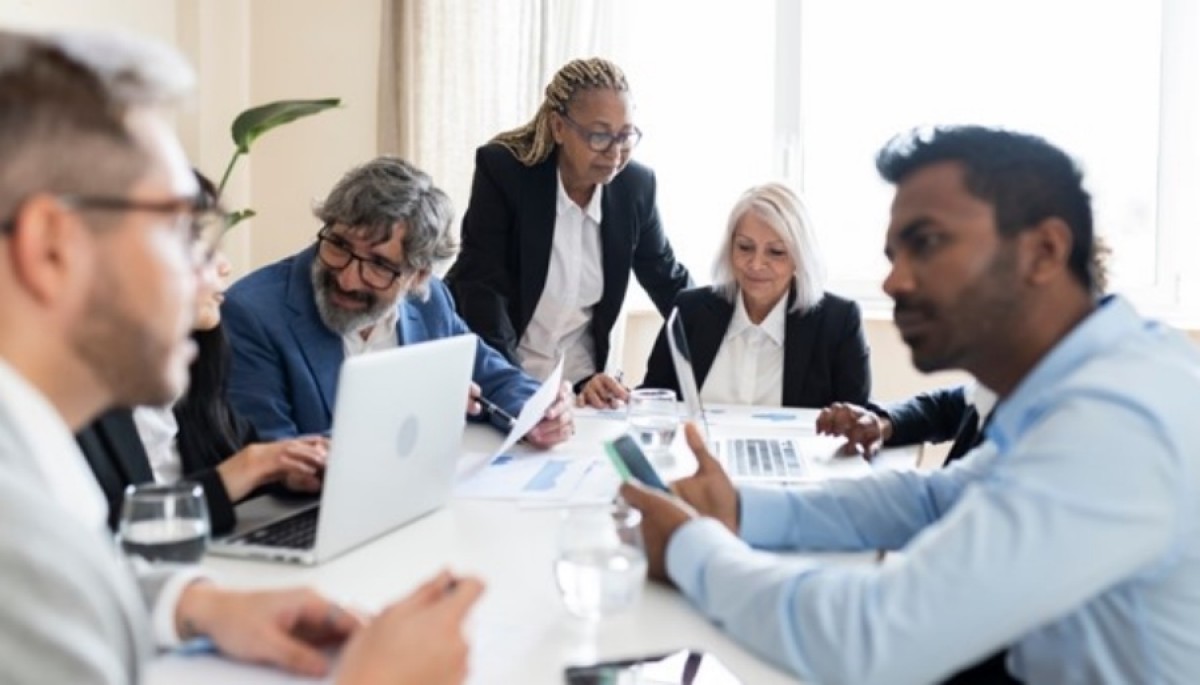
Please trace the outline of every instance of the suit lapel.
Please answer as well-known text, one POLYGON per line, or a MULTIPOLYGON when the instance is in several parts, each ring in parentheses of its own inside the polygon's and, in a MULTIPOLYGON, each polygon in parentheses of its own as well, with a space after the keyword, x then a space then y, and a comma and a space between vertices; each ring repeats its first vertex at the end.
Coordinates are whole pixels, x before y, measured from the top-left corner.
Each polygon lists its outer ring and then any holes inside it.
POLYGON ((556 220, 557 188, 557 169, 556 154, 552 154, 549 159, 529 169, 531 182, 523 186, 522 190, 520 215, 526 218, 519 227, 521 271, 519 280, 521 295, 520 299, 521 317, 517 331, 523 331, 531 319, 546 282, 556 220))
POLYGON ((332 416, 338 375, 344 356, 343 340, 324 325, 317 310, 310 272, 315 254, 315 245, 302 253, 292 264, 286 301, 293 314, 291 328, 299 348, 317 384, 326 411, 332 416))
MULTIPOLYGON (((816 307, 802 314, 789 311, 786 316, 784 348, 783 406, 802 406, 807 380, 810 376, 808 372, 813 356, 815 339, 820 327, 819 319, 823 314, 820 302, 816 307)), ((788 299, 788 308, 792 306, 795 296, 793 292, 788 299)))
POLYGON ((99 434, 108 444, 108 453, 112 455, 115 468, 121 473, 125 483, 142 483, 154 481, 154 477, 145 448, 137 431, 131 410, 122 409, 112 411, 102 416, 96 427, 99 434))
POLYGON ((428 340, 432 337, 426 329, 424 323, 413 306, 411 305, 408 297, 403 297, 398 305, 398 314, 396 328, 398 342, 401 346, 406 344, 428 340))
POLYGON ((605 321, 615 320, 623 300, 630 273, 631 255, 634 248, 633 223, 627 211, 628 206, 616 203, 613 199, 613 193, 598 188, 597 192, 603 192, 601 200, 601 223, 600 228, 602 259, 603 293, 597 309, 602 309, 605 321))
POLYGON ((708 291, 704 300, 701 304, 702 313, 689 323, 688 318, 684 320, 685 328, 688 332, 688 339, 692 347, 693 367, 698 389, 702 388, 726 333, 734 310, 732 305, 714 291, 708 291))

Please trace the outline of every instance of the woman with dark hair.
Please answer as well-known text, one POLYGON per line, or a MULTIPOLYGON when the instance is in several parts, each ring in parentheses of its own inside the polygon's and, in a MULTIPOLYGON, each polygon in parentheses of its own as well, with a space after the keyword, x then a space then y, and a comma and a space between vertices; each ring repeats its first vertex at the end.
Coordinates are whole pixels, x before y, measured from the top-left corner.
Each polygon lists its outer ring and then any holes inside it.
MULTIPOLYGON (((230 351, 220 324, 220 305, 231 268, 225 256, 218 251, 210 257, 201 274, 192 339, 197 344, 197 355, 191 366, 189 390, 172 406, 111 409, 79 433, 76 437, 109 503, 109 524, 115 529, 119 521, 124 491, 129 484, 148 482, 170 482, 184 478, 202 483, 214 533, 230 531, 236 522, 233 505, 268 485, 279 486, 288 491, 309 492, 319 491, 327 449, 327 439, 314 436, 259 444, 252 426, 235 414, 224 399, 230 351)), ((208 201, 214 201, 211 183, 201 177, 199 181, 208 201)))

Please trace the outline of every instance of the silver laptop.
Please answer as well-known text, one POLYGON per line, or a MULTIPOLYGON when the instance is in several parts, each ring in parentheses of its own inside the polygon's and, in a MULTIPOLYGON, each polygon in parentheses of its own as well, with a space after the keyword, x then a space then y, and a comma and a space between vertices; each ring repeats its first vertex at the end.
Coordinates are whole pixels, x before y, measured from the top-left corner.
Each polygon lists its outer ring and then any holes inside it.
POLYGON ((811 455, 807 455, 802 440, 788 438, 752 437, 735 437, 713 440, 696 381, 682 316, 676 307, 669 315, 666 326, 668 342, 677 379, 689 419, 696 421, 702 426, 707 440, 730 477, 738 482, 789 483, 812 477, 811 455))
POLYGON ((323 562, 441 507, 450 497, 465 424, 465 403, 478 344, 475 335, 464 335, 348 358, 341 368, 331 436, 331 447, 320 500, 283 506, 278 498, 264 497, 237 506, 239 524, 233 534, 213 542, 209 550, 215 554, 310 564, 323 562))

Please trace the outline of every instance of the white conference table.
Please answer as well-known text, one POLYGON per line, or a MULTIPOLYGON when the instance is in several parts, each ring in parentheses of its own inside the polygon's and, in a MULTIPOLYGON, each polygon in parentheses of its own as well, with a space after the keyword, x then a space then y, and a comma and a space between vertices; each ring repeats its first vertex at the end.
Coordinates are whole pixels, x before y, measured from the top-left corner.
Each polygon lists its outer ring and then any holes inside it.
MULTIPOLYGON (((216 580, 235 588, 270 588, 303 585, 315 587, 340 602, 372 611, 402 596, 441 568, 482 577, 488 588, 468 623, 467 633, 471 646, 470 684, 562 684, 564 666, 674 650, 683 647, 700 648, 716 656, 746 684, 796 683, 796 679, 744 650, 707 621, 676 590, 648 582, 641 603, 632 611, 589 624, 566 613, 559 599, 552 571, 562 508, 534 507, 514 501, 454 499, 444 508, 319 566, 311 567, 207 557, 203 565, 216 580)), ((314 682, 290 677, 270 669, 229 662, 209 654, 169 654, 153 661, 146 681, 152 685, 224 682, 253 683, 314 682)), ((577 418, 577 436, 554 450, 558 454, 593 458, 602 452, 601 442, 623 433, 627 424, 614 414, 583 412, 577 418)), ((464 451, 489 452, 499 446, 501 436, 489 427, 470 425, 464 439, 464 451)), ((673 478, 688 474, 696 467, 680 433, 664 475, 673 478)), ((779 421, 768 432, 756 424, 753 433, 811 432, 811 416, 800 415, 793 421, 779 421)), ((873 468, 854 458, 826 465, 826 475, 863 473, 873 468)), ((714 421, 713 436, 743 433, 751 427, 714 421)), ((915 450, 894 455, 889 467, 915 465, 915 450)), ((867 555, 838 555, 833 563, 869 563, 867 555)))

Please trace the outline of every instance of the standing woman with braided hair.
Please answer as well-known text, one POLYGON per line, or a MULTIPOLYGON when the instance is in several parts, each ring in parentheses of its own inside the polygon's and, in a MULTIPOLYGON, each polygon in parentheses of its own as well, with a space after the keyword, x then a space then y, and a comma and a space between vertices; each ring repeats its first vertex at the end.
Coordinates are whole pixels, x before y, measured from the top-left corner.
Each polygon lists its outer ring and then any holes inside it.
POLYGON ((473 331, 533 376, 545 379, 560 356, 564 357, 564 379, 574 384, 580 403, 598 407, 615 406, 629 397, 621 380, 604 373, 609 351, 609 335, 624 300, 631 270, 665 317, 679 291, 692 285, 687 270, 677 261, 662 228, 656 206, 654 172, 630 159, 642 133, 632 122, 633 105, 626 78, 618 66, 602 58, 572 60, 556 73, 534 118, 524 126, 501 134, 477 150, 472 192, 462 226, 462 249, 447 277, 461 315, 473 331))

